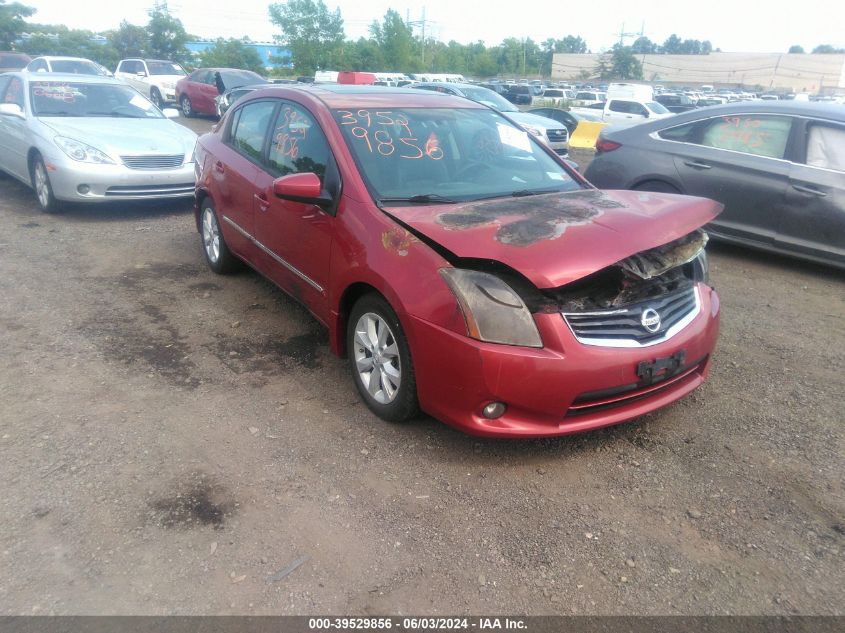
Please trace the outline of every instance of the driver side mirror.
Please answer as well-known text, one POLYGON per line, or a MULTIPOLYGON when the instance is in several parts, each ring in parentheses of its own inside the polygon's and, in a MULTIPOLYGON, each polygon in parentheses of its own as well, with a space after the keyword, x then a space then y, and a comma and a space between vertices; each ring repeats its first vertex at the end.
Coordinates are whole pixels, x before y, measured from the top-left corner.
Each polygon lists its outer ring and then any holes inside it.
POLYGON ((333 204, 333 197, 323 190, 319 177, 314 173, 309 172, 286 175, 276 179, 273 184, 274 195, 282 199, 311 204, 323 207, 333 204))
POLYGON ((24 115, 23 110, 19 104, 15 103, 2 103, 0 106, 0 114, 12 116, 23 119, 24 115))
POLYGON ((144 71, 137 71, 136 74, 138 77, 143 78, 147 77, 147 73, 144 71))

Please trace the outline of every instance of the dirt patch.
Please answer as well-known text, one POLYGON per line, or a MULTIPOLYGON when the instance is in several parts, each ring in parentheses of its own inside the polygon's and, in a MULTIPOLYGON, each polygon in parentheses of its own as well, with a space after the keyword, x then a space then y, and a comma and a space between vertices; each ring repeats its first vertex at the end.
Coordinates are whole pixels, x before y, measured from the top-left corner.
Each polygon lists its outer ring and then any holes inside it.
POLYGON ((225 489, 202 478, 199 481, 175 493, 158 498, 149 504, 148 522, 169 529, 187 529, 210 525, 217 529, 222 529, 225 520, 233 514, 237 504, 227 498, 225 489))
POLYGON ((279 375, 296 368, 315 370, 322 366, 321 359, 322 355, 328 353, 328 337, 325 329, 315 329, 304 334, 296 335, 283 340, 268 338, 258 341, 235 337, 224 334, 217 334, 215 343, 209 346, 211 350, 226 367, 237 374, 255 372, 267 376, 279 375))

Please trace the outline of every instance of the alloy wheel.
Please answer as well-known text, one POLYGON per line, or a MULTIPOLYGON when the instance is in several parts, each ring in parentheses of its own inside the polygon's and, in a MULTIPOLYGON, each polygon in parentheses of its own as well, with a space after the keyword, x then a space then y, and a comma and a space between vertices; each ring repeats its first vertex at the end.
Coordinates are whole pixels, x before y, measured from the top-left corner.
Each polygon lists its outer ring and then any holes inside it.
POLYGON ((388 324, 380 315, 368 311, 360 317, 356 323, 353 348, 355 364, 359 379, 371 397, 378 403, 383 405, 391 403, 397 396, 401 383, 401 368, 399 348, 393 333, 388 324))
POLYGON ((206 208, 203 213, 202 230, 203 242, 206 254, 212 263, 216 263, 220 256, 220 235, 219 226, 215 214, 210 208, 206 208))
POLYGON ((39 203, 45 209, 49 207, 50 203, 50 187, 47 173, 44 164, 40 160, 36 162, 34 172, 35 188, 39 203))

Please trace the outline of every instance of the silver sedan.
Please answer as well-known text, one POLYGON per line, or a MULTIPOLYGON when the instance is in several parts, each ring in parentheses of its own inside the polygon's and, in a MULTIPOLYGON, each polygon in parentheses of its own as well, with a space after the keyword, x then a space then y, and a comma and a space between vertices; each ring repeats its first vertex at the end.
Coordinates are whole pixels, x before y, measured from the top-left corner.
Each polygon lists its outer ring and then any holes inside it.
POLYGON ((53 73, 7 73, 0 76, 0 169, 32 187, 42 210, 52 212, 58 210, 62 201, 93 202, 191 197, 194 192, 195 175, 193 154, 197 138, 195 133, 168 119, 179 115, 176 110, 161 111, 133 88, 112 78, 53 73))

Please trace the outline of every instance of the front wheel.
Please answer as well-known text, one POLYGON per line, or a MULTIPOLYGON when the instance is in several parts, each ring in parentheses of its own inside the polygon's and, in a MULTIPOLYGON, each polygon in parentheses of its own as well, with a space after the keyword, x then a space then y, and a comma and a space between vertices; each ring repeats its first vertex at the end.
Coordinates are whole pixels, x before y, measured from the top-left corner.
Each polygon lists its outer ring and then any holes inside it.
POLYGON ((190 99, 187 95, 183 95, 180 100, 181 111, 184 116, 188 118, 193 117, 195 113, 193 109, 192 104, 190 99))
POLYGON ((418 403, 414 370, 408 343, 395 312, 381 296, 373 293, 364 296, 357 301, 351 312, 347 328, 347 347, 350 367, 355 385, 368 408, 381 418, 391 422, 404 422, 414 417, 418 412, 418 403))
POLYGON ((218 274, 225 274, 233 272, 239 268, 239 261, 230 251, 221 232, 214 204, 210 198, 206 198, 203 202, 201 208, 201 232, 203 244, 203 252, 208 265, 212 271, 218 274))
POLYGON ((160 109, 164 109, 165 103, 159 90, 157 87, 152 87, 150 93, 150 98, 153 104, 160 109))
POLYGON ((38 203, 41 210, 46 213, 55 213, 60 211, 60 204, 54 196, 47 169, 42 157, 37 154, 33 159, 31 166, 31 171, 32 185, 35 191, 38 203))

